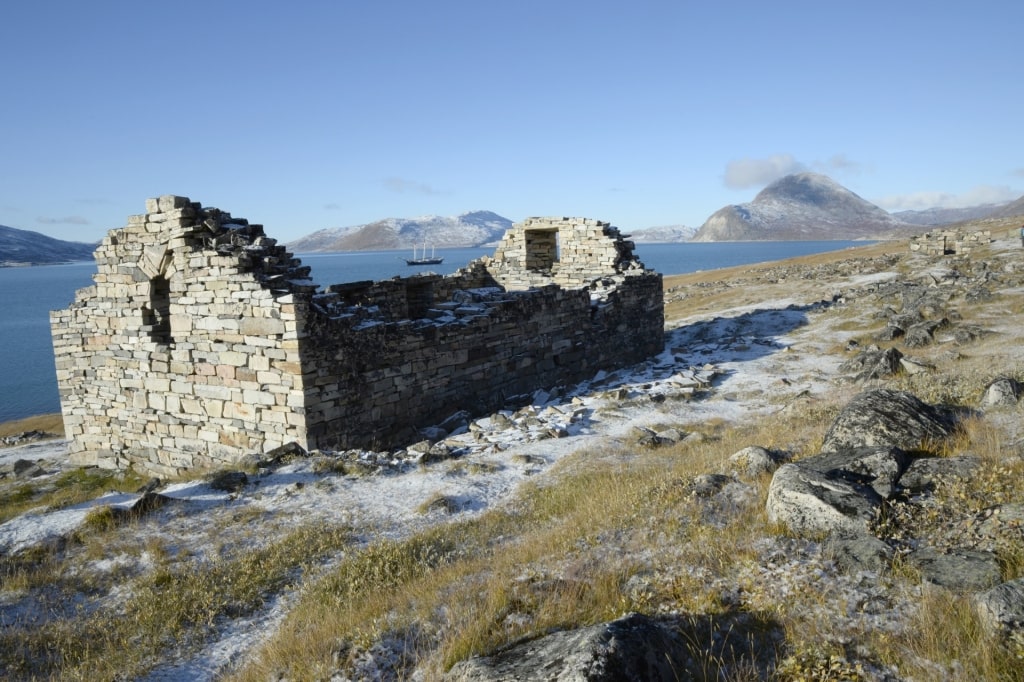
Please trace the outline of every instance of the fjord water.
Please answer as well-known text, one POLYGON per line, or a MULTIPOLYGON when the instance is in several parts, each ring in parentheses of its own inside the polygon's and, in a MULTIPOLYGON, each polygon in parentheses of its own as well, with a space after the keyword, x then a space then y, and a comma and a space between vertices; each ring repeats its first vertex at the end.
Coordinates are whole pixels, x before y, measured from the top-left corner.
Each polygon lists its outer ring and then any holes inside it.
MULTIPOLYGON (((0 268, 0 422, 60 411, 49 323, 49 311, 66 307, 73 301, 76 290, 91 285, 96 265, 92 261, 62 265, 10 268, 0 268)), ((791 242, 637 244, 636 253, 646 266, 667 275, 678 274, 781 259, 842 249, 866 242, 832 241, 791 242)), ((366 280, 376 280, 425 272, 449 274, 476 258, 493 253, 489 248, 440 249, 436 254, 445 258, 441 265, 409 267, 403 260, 407 253, 394 251, 298 254, 304 264, 312 268, 312 277, 319 285, 366 280)))

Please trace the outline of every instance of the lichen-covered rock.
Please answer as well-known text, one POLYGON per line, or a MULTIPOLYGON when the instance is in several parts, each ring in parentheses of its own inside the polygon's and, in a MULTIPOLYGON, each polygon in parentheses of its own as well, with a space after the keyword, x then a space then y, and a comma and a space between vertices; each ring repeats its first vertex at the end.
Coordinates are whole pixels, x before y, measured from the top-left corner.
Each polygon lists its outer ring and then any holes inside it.
POLYGON ((979 460, 975 457, 961 456, 959 457, 931 457, 914 459, 901 477, 899 481, 901 487, 911 493, 919 493, 931 490, 940 482, 968 478, 976 472, 980 464, 979 460))
POLYGON ((800 461, 799 465, 804 468, 811 469, 836 478, 840 478, 856 484, 870 487, 884 499, 891 497, 896 490, 898 482, 910 463, 910 457, 900 448, 889 446, 852 448, 836 452, 826 452, 800 461))
POLYGON ((867 534, 860 534, 851 536, 837 535, 828 538, 823 546, 824 553, 835 561, 838 566, 848 573, 853 574, 862 571, 869 571, 880 573, 889 569, 895 554, 894 549, 880 539, 867 534))
POLYGON ((798 462, 782 465, 775 473, 768 491, 766 509, 770 521, 786 525, 791 530, 799 535, 810 536, 838 533, 848 535, 867 534, 869 525, 884 500, 873 489, 865 485, 845 480, 840 476, 832 475, 801 466, 798 462))
POLYGON ((826 433, 822 447, 822 452, 832 452, 855 447, 891 445, 907 450, 919 448, 926 440, 940 441, 949 438, 955 431, 956 421, 950 413, 925 403, 910 393, 888 389, 875 389, 859 394, 842 410, 826 433))
POLYGON ((977 592, 988 589, 998 584, 1001 579, 1000 565, 996 555, 990 552, 971 550, 958 550, 945 552, 932 548, 925 548, 910 553, 906 559, 908 564, 920 571, 922 580, 961 593, 977 592))
POLYGON ((627 680, 672 681, 694 679, 686 671, 688 652, 686 643, 676 631, 647 616, 632 614, 616 621, 575 630, 556 632, 540 638, 514 644, 487 657, 476 657, 457 663, 445 676, 446 682, 490 682, 528 680, 541 680, 553 682, 616 682, 627 680))
POLYGON ((765 448, 758 446, 748 446, 736 452, 728 458, 728 468, 737 475, 752 478, 764 473, 768 473, 777 469, 781 458, 765 448))
POLYGON ((1014 379, 1009 377, 999 377, 990 383, 983 394, 982 403, 985 406, 1012 406, 1017 404, 1021 394, 1021 384, 1014 379))
POLYGON ((1024 577, 1015 580, 1003 583, 974 596, 973 600, 977 611, 984 626, 992 632, 1006 634, 1012 631, 1024 629, 1024 577))

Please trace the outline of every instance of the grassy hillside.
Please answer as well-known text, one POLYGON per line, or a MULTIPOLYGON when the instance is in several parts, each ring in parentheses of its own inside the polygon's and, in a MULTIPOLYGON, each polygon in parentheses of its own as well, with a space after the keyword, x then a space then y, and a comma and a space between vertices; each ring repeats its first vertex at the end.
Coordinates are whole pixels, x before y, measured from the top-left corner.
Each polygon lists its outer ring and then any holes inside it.
MULTIPOLYGON (((534 466, 537 472, 510 495, 466 514, 443 484, 416 509, 421 520, 398 530, 361 524, 358 517, 286 519, 272 506, 238 506, 270 491, 249 485, 219 507, 162 517, 125 517, 100 504, 66 540, 0 557, 0 672, 13 678, 110 679, 136 676, 172 661, 201 661, 227 633, 247 643, 217 674, 231 680, 326 679, 340 673, 352 679, 440 679, 451 665, 525 637, 606 621, 631 612, 675 616, 690 644, 698 680, 1023 679, 1024 639, 1004 644, 982 629, 967 596, 924 584, 913 567, 899 565, 887 575, 846 575, 816 539, 800 538, 768 520, 764 507, 771 473, 737 481, 728 496, 700 494, 702 477, 727 471, 729 456, 750 444, 785 453, 794 461, 815 454, 833 417, 864 385, 845 380, 835 369, 855 351, 873 344, 886 322, 880 311, 895 304, 878 284, 957 272, 974 278, 984 262, 987 297, 949 299, 957 324, 987 330, 969 345, 943 341, 911 352, 932 370, 875 383, 912 392, 925 401, 977 408, 986 384, 999 375, 1024 380, 1024 248, 1003 234, 1003 240, 968 259, 912 256, 905 242, 890 242, 785 261, 665 278, 667 326, 722 346, 723 380, 678 400, 643 402, 642 392, 594 416, 613 424, 628 409, 647 410, 651 429, 673 429, 686 436, 656 448, 639 429, 608 431, 546 466, 513 449, 423 467, 447 481, 471 480, 507 467, 534 466), (760 312, 798 308, 803 320, 754 361, 748 352, 763 341, 760 312), (203 549, 182 539, 200 527, 203 549), (703 332, 730 328, 730 338, 703 332)), ((1020 404, 969 421, 955 442, 929 446, 935 456, 971 454, 981 461, 977 476, 940 485, 930 513, 912 520, 916 531, 937 536, 965 526, 995 503, 1024 503, 1024 436, 1020 404)), ((14 518, 29 509, 63 508, 113 487, 133 491, 142 482, 108 472, 62 472, 55 478, 0 480, 0 519, 14 518)), ((297 497, 316 487, 331 496, 337 481, 359 486, 357 469, 330 460, 315 483, 289 489, 297 497)), ((1001 551, 1003 580, 1024 576, 1024 542, 1012 535, 1001 551)))

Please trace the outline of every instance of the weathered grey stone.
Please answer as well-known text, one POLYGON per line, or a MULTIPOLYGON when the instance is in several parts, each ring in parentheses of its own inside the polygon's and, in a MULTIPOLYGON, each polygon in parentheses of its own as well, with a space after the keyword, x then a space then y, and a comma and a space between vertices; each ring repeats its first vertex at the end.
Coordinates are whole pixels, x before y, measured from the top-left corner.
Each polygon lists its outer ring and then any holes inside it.
POLYGON ((781 458, 765 448, 758 446, 748 446, 736 452, 729 457, 728 462, 729 469, 738 475, 752 478, 765 473, 769 473, 777 469, 781 458))
POLYGON ((984 592, 974 595, 973 599, 976 609, 984 626, 991 632, 999 634, 1007 634, 1012 631, 1018 631, 1024 628, 1024 577, 1000 584, 984 592))
POLYGON ((699 497, 709 497, 721 491, 723 488, 734 480, 732 477, 720 474, 703 474, 695 476, 687 487, 690 494, 699 497))
POLYGON ((944 321, 927 321, 914 325, 907 330, 903 341, 907 348, 921 347, 929 345, 934 342, 934 332, 944 325, 944 321))
POLYGON ((1012 406, 1017 404, 1021 394, 1021 384, 1014 379, 1009 377, 1000 377, 990 383, 983 394, 982 405, 987 407, 998 406, 1012 406))
POLYGON ((516 643, 485 657, 477 657, 455 664, 444 678, 447 682, 506 682, 532 680, 554 682, 620 682, 634 680, 674 682, 693 679, 686 669, 689 658, 686 643, 677 632, 646 616, 633 614, 616 621, 577 630, 556 632, 533 640, 516 643))
POLYGON ((895 552, 892 547, 881 540, 865 533, 850 536, 838 535, 830 536, 824 543, 823 551, 836 562, 838 566, 848 573, 854 574, 864 570, 879 573, 886 571, 891 567, 895 552))
POLYGON ((899 350, 892 348, 883 350, 873 347, 860 353, 854 358, 840 365, 840 371, 847 372, 856 372, 855 381, 861 382, 881 379, 893 376, 901 369, 900 361, 903 356, 899 350))
POLYGON ((918 493, 932 490, 941 480, 966 479, 973 475, 980 465, 979 459, 969 456, 959 456, 944 458, 930 457, 916 458, 911 462, 899 480, 899 486, 912 493, 918 493))
POLYGON ((927 404, 909 393, 887 389, 875 389, 860 394, 844 407, 826 433, 822 447, 823 453, 864 446, 891 445, 907 450, 917 449, 928 440, 939 441, 949 438, 955 432, 955 420, 952 415, 927 404))
POLYGON ((246 473, 241 471, 221 471, 211 475, 207 480, 208 485, 215 490, 220 490, 226 492, 237 492, 244 488, 248 481, 248 477, 246 473))
POLYGON ((991 552, 968 550, 958 550, 945 552, 932 548, 924 548, 910 553, 906 558, 907 563, 920 571, 922 580, 961 593, 976 592, 989 589, 1001 581, 1001 571, 997 556, 991 552))
POLYGON ((799 535, 808 536, 837 533, 849 536, 867 533, 870 523, 874 518, 883 500, 872 488, 812 469, 802 467, 799 463, 789 463, 782 466, 776 471, 769 487, 766 508, 769 520, 784 524, 791 530, 799 535))
POLYGON ((900 369, 908 375, 913 375, 925 373, 935 370, 935 366, 921 360, 903 356, 899 361, 900 369))
POLYGON ((899 448, 889 446, 847 448, 837 452, 825 452, 799 461, 798 465, 803 468, 814 470, 835 478, 840 478, 859 485, 871 487, 883 499, 889 498, 896 490, 898 482, 910 463, 910 457, 899 448))

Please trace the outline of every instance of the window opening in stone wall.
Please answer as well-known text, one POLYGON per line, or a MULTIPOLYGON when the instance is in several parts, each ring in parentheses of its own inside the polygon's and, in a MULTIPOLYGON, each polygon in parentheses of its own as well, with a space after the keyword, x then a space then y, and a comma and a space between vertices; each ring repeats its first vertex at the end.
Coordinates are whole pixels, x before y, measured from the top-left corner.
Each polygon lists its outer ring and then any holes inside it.
POLYGON ((169 344, 173 343, 170 320, 170 283, 165 276, 159 275, 152 279, 150 285, 150 305, 143 323, 150 326, 150 336, 152 341, 163 344, 169 344))
POLYGON ((559 259, 558 230, 525 230, 526 249, 525 266, 527 270, 538 271, 550 271, 559 259))
POLYGON ((433 306, 433 287, 432 283, 417 283, 419 284, 408 283, 406 290, 406 295, 408 315, 409 319, 417 319, 426 317, 429 309, 433 306))

